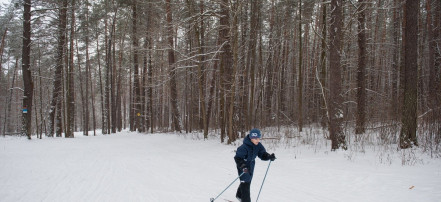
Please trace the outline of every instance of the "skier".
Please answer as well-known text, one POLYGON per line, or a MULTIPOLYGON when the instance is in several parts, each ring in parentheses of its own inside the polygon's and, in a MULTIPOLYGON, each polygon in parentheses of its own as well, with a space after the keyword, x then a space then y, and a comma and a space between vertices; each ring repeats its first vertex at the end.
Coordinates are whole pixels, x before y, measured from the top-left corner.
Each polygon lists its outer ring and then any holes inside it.
POLYGON ((267 153, 265 148, 260 142, 261 134, 260 130, 255 128, 251 130, 249 134, 244 138, 243 143, 237 150, 235 157, 234 157, 239 175, 244 173, 240 178, 241 182, 238 188, 236 195, 237 199, 242 202, 251 202, 250 195, 250 185, 252 180, 255 163, 255 158, 258 157, 262 160, 267 161, 269 160, 274 161, 276 158, 273 152, 272 154, 267 153))

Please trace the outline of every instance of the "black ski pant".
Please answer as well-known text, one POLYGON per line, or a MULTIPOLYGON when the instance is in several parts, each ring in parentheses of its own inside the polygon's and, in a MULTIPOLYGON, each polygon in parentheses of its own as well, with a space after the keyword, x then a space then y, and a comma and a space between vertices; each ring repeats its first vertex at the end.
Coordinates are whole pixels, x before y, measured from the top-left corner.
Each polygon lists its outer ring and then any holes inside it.
POLYGON ((241 182, 238 188, 236 195, 237 198, 240 198, 241 202, 251 202, 250 195, 250 182, 241 182))

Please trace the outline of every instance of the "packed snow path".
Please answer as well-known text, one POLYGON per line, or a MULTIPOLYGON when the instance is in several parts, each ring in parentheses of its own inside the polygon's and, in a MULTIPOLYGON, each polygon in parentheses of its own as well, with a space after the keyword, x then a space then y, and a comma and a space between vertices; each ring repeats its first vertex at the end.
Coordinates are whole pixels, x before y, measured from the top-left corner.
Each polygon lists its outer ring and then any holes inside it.
MULTIPOLYGON (((30 201, 96 201, 207 202, 221 192, 237 175, 233 158, 237 146, 225 145, 214 139, 206 141, 196 139, 191 135, 161 134, 144 134, 124 132, 116 134, 84 137, 78 134, 73 139, 57 138, 49 138, 28 140, 24 138, 8 137, 0 139, 0 202, 30 201)), ((397 162, 388 165, 378 163, 376 154, 367 152, 352 160, 345 157, 345 152, 328 152, 328 147, 318 152, 303 146, 292 148, 267 148, 268 152, 276 154, 277 160, 271 164, 259 201, 264 202, 290 202, 295 201, 316 202, 391 201, 441 201, 441 164, 439 159, 428 159, 425 163, 412 166, 402 166, 397 162)), ((268 162, 257 160, 255 174, 251 188, 251 197, 255 202, 268 162)), ((235 200, 236 183, 220 197, 217 201, 235 200)))

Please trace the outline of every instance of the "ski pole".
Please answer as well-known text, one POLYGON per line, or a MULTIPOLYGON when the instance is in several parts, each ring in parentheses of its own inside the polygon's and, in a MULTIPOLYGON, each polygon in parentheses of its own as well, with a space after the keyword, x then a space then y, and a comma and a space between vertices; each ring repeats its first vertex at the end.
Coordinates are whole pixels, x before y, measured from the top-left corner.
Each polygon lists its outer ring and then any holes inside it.
POLYGON ((258 201, 261 191, 267 175, 268 171, 272 161, 270 161, 267 168, 263 181, 261 186, 257 197, 256 202, 258 201))
POLYGON ((244 172, 238 176, 230 185, 226 188, 215 198, 211 198, 210 201, 211 202, 213 202, 227 190, 232 184, 244 174, 244 172))

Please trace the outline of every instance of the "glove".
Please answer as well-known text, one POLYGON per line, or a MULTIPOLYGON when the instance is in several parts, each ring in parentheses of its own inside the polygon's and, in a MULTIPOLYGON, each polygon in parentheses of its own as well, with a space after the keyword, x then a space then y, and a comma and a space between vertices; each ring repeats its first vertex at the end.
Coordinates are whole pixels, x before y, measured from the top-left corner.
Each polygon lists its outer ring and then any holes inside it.
POLYGON ((245 164, 243 164, 239 167, 242 169, 243 173, 248 173, 248 169, 245 164))
POLYGON ((269 160, 274 161, 276 158, 274 153, 273 153, 269 156, 269 160))
POLYGON ((248 167, 247 169, 246 167, 242 169, 243 173, 248 173, 248 167))

